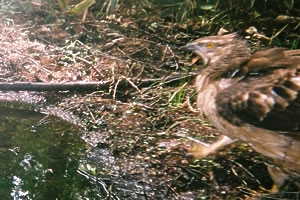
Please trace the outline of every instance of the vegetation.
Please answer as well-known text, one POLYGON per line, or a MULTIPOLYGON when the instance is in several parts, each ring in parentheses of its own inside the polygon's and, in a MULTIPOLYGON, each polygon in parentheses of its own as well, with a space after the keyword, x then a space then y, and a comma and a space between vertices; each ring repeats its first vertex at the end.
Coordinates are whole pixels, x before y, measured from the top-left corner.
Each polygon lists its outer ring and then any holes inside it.
POLYGON ((74 113, 85 123, 86 134, 84 138, 91 147, 88 153, 95 166, 82 164, 79 169, 85 171, 92 180, 102 180, 108 195, 106 199, 242 199, 258 197, 281 198, 296 194, 287 189, 276 194, 271 193, 272 183, 264 163, 264 159, 245 144, 236 145, 232 150, 228 149, 212 158, 196 160, 187 156, 187 148, 194 144, 191 138, 209 142, 215 140, 219 134, 205 119, 199 119, 195 104, 194 76, 202 69, 200 65, 189 66, 194 57, 180 48, 188 42, 205 35, 215 35, 221 27, 231 32, 235 31, 247 40, 252 51, 273 46, 280 46, 288 48, 299 48, 300 5, 291 0, 242 1, 198 0, 102 0, 90 1, 45 0, 39 1, 5 0, 0 3, 1 28, 0 45, 0 62, 1 80, 7 82, 19 81, 42 82, 111 81, 111 85, 107 90, 76 92, 41 93, 51 104, 74 113))

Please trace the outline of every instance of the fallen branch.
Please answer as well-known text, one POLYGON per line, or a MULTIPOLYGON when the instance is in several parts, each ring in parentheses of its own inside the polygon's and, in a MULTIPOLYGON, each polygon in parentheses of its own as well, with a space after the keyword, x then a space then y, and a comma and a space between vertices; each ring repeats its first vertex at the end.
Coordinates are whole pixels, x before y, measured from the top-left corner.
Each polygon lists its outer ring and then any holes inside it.
POLYGON ((100 90, 107 89, 111 83, 112 82, 79 82, 59 83, 50 83, 30 82, 15 82, 11 83, 0 83, 0 90, 5 91, 72 91, 93 90, 100 90))
MULTIPOLYGON (((4 83, 0 83, 0 91, 89 91, 106 90, 110 88, 114 83, 114 81, 101 81, 97 82, 79 82, 57 83, 52 83, 30 82, 20 82, 4 83)), ((196 74, 189 74, 187 75, 175 75, 165 78, 152 79, 136 80, 130 80, 125 78, 118 81, 118 88, 127 88, 135 84, 137 90, 139 86, 140 87, 146 87, 155 83, 162 84, 166 84, 185 78, 190 77, 196 74)))

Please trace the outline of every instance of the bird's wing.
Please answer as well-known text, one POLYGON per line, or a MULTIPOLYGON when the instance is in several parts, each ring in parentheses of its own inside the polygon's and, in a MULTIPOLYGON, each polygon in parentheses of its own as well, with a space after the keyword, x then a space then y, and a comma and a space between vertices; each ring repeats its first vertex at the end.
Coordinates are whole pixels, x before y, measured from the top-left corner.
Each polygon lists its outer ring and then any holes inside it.
POLYGON ((251 124, 263 128, 275 131, 292 132, 300 131, 300 50, 292 50, 288 51, 280 48, 276 48, 254 54, 248 61, 243 64, 237 72, 230 74, 233 81, 232 85, 218 93, 215 100, 218 113, 229 122, 239 126, 243 124, 251 124))

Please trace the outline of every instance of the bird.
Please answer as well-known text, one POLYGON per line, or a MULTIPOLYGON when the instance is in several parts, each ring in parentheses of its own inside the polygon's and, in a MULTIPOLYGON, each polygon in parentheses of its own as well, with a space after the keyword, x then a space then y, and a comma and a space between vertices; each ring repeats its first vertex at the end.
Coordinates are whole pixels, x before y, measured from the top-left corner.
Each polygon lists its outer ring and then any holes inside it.
POLYGON ((202 61, 201 70, 197 76, 195 82, 195 87, 197 91, 197 107, 202 117, 206 117, 222 134, 218 140, 212 144, 200 143, 190 149, 191 154, 198 158, 202 158, 219 151, 224 147, 237 141, 246 143, 257 152, 266 157, 268 171, 275 184, 279 187, 288 181, 296 182, 300 180, 300 49, 290 50, 283 48, 272 48, 251 54, 246 41, 240 37, 236 32, 227 34, 203 37, 187 44, 183 48, 188 51, 192 51, 197 57, 197 59, 202 61))

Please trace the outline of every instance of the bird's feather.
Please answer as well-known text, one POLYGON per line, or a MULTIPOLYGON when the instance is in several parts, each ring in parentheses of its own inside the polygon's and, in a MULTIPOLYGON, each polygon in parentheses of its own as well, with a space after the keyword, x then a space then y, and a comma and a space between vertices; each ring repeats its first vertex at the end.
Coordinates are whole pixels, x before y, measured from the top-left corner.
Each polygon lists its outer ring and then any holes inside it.
POLYGON ((290 55, 293 51, 287 51, 284 49, 276 48, 266 51, 260 52, 255 54, 241 66, 240 73, 236 73, 232 79, 232 84, 224 90, 220 91, 216 97, 216 102, 217 110, 223 118, 237 125, 248 123, 267 129, 277 131, 291 131, 295 132, 300 130, 300 56, 291 57, 290 55))

